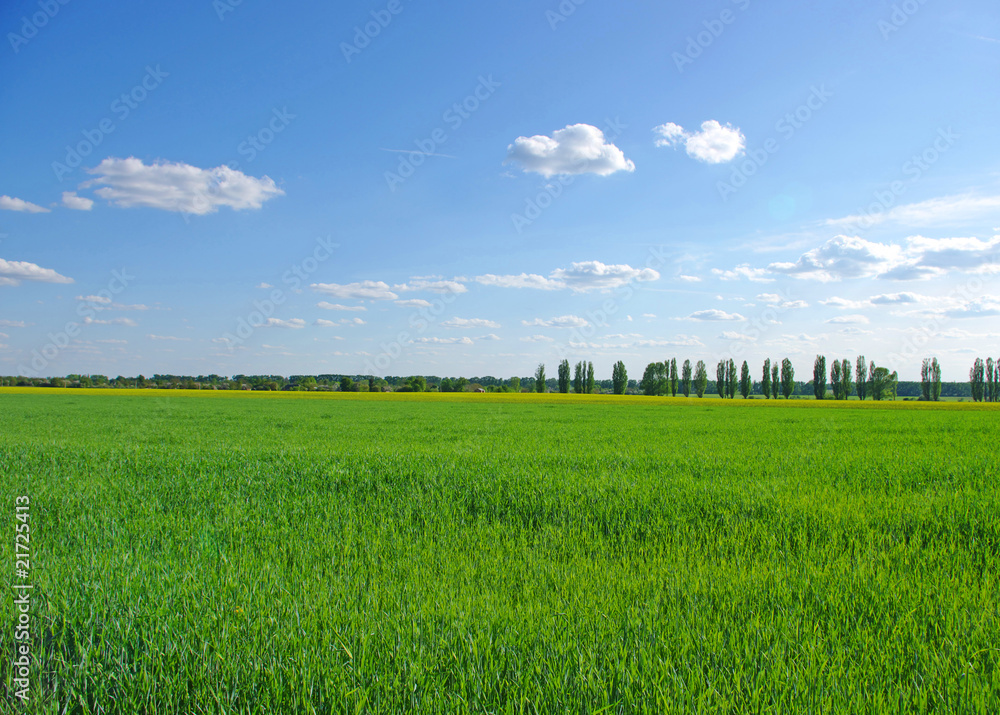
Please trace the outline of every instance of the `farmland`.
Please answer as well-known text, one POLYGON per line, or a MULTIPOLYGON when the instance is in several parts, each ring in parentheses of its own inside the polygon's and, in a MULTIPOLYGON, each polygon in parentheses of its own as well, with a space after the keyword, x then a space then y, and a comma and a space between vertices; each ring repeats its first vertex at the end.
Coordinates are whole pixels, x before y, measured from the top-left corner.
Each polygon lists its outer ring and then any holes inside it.
MULTIPOLYGON (((735 400, 558 395, 219 393, 0 389, 0 528, 12 544, 15 496, 29 495, 32 507, 33 650, 36 712, 697 712, 996 712, 1000 707, 1000 505, 996 448, 1000 412, 996 405, 735 400)), ((0 630, 5 669, 14 645, 12 624, 0 630)), ((16 621, 12 598, 3 599, 0 622, 16 621)), ((10 669, 0 709, 10 707, 10 669)))

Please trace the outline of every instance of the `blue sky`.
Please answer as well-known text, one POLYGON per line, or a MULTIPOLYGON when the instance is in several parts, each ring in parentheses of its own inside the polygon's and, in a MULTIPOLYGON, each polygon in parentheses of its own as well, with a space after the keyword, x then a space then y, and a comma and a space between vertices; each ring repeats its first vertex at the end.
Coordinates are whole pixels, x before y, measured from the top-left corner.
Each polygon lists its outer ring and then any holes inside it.
POLYGON ((860 354, 916 380, 922 356, 938 355, 946 379, 966 379, 974 357, 995 352, 1000 329, 1000 142, 996 80, 1000 66, 1000 21, 994 4, 983 1, 810 4, 748 0, 697 3, 528 2, 515 4, 368 2, 346 7, 242 1, 90 3, 6 2, 0 12, 0 124, 0 375, 346 373, 528 376, 539 362, 592 360, 601 379, 620 358, 635 378, 651 360, 748 360, 756 374, 763 359, 790 356, 804 380, 817 353, 839 358, 860 354))

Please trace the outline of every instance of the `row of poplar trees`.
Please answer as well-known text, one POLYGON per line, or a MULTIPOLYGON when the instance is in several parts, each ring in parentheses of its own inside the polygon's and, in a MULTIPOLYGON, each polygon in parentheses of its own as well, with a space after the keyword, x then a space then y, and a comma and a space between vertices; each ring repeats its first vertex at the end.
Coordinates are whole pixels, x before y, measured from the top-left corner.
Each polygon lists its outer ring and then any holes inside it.
POLYGON ((985 361, 978 357, 970 371, 970 381, 973 400, 977 402, 1000 402, 1000 359, 987 358, 985 361))
MULTIPOLYGON (((662 362, 655 362, 647 365, 639 387, 645 395, 675 396, 680 392, 687 398, 694 392, 699 397, 703 397, 708 387, 708 373, 706 364, 700 360, 693 366, 690 360, 685 360, 679 372, 675 358, 662 362)), ((746 399, 753 390, 754 385, 748 364, 745 360, 738 372, 734 359, 722 359, 716 366, 716 389, 720 397, 733 399, 738 392, 746 399)), ((776 398, 781 394, 787 399, 795 389, 794 369, 790 360, 786 357, 779 365, 776 361, 772 367, 769 358, 764 364, 762 391, 768 398, 776 398)))
MULTIPOLYGON (((830 369, 829 388, 835 400, 848 400, 853 391, 861 401, 869 398, 878 401, 895 397, 898 380, 898 374, 894 371, 890 373, 886 367, 877 367, 874 361, 867 363, 865 356, 858 356, 854 364, 849 360, 833 361, 830 369)), ((826 356, 818 355, 814 363, 813 380, 813 387, 815 399, 826 399, 828 388, 826 373, 826 356)), ((940 367, 936 358, 933 358, 934 372, 927 375, 936 375, 935 381, 929 377, 925 390, 928 399, 938 400, 941 392, 940 367)), ((925 365, 930 365, 932 361, 924 360, 925 365)))

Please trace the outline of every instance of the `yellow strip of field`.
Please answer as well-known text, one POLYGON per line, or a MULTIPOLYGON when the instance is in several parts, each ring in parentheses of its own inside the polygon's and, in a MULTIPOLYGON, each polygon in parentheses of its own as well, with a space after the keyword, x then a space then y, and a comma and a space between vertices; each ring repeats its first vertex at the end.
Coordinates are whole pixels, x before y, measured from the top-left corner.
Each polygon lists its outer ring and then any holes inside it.
POLYGON ((1000 403, 984 403, 945 401, 935 402, 903 401, 844 401, 826 400, 820 401, 807 397, 771 400, 756 396, 746 399, 723 400, 716 396, 696 397, 653 397, 642 395, 618 395, 598 394, 588 395, 549 393, 510 393, 366 392, 337 392, 153 389, 11 387, 0 387, 0 395, 73 396, 99 397, 104 396, 236 399, 301 399, 412 402, 455 402, 552 404, 657 405, 772 408, 781 407, 843 409, 966 410, 1000 411, 1000 403))

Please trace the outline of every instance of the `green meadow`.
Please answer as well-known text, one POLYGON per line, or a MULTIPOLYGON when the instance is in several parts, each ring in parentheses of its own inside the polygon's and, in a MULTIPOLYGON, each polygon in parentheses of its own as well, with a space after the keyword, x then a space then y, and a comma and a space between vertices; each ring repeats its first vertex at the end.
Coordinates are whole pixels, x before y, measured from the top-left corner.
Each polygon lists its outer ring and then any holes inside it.
MULTIPOLYGON (((0 527, 5 535, 4 583, 14 585, 15 497, 30 496, 32 713, 721 713, 1000 712, 1000 509, 997 444, 1000 410, 988 405, 799 402, 559 395, 224 394, 0 389, 0 527)), ((16 609, 9 595, 0 604, 4 689, 0 712, 24 710, 11 696, 16 609)))

